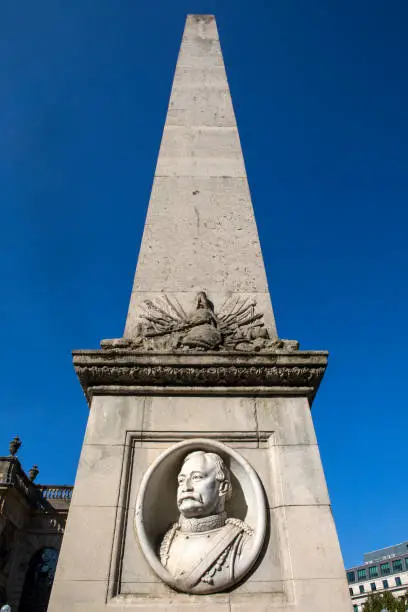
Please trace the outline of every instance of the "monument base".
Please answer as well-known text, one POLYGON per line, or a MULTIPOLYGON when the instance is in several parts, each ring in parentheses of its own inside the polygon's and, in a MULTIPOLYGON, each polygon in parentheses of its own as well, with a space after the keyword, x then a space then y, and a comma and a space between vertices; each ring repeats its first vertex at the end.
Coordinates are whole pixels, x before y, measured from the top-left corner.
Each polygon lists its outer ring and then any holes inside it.
MULTIPOLYGON (((144 388, 144 395, 135 395, 135 386, 123 386, 125 357, 109 369, 103 366, 101 352, 78 353, 76 357, 77 370, 91 401, 91 408, 66 529, 49 608, 49 612, 125 610, 186 610, 229 612, 274 610, 283 612, 289 609, 304 612, 350 612, 351 608, 344 569, 310 412, 309 396, 317 389, 305 386, 305 371, 309 369, 309 381, 317 368, 324 371, 325 353, 298 353, 255 358, 260 362, 268 359, 275 374, 291 360, 301 360, 304 367, 282 377, 282 386, 224 387, 179 387, 178 392, 154 386, 144 388), (218 442, 242 456, 257 473, 263 488, 267 516, 265 541, 257 561, 243 581, 225 592, 208 595, 194 595, 178 592, 166 584, 153 570, 143 553, 135 528, 137 498, 143 477, 157 458, 173 445, 198 438, 218 442), (114 385, 106 377, 101 385, 101 376, 117 376, 121 366, 122 385, 114 385)), ((153 502, 169 513, 169 525, 173 520, 170 500, 178 484, 164 480, 158 487, 153 502)), ((251 506, 249 499, 240 502, 243 508, 251 506)), ((248 368, 254 357, 244 356, 248 368)), ((200 362, 215 358, 207 355, 200 362)), ((190 367, 189 377, 196 376, 190 367)))

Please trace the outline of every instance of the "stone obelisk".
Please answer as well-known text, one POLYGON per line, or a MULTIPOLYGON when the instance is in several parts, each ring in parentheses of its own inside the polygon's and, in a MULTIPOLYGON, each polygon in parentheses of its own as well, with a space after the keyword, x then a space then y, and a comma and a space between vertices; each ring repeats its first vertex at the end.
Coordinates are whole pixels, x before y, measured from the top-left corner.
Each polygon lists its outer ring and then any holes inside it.
POLYGON ((74 365, 91 408, 49 611, 159 610, 236 612, 268 610, 306 612, 345 612, 351 610, 342 560, 309 407, 326 368, 326 351, 300 351, 296 342, 278 338, 237 129, 214 16, 190 15, 187 19, 177 64, 123 339, 102 341, 100 350, 74 351, 74 365))

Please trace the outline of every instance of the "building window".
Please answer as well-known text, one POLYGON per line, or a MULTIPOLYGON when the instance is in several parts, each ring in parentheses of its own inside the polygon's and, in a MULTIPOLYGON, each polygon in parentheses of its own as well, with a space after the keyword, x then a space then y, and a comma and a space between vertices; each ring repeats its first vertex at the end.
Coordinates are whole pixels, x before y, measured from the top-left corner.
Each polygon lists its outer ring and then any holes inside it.
POLYGON ((349 588, 349 593, 351 596, 355 593, 353 593, 353 588, 349 588))
POLYGON ((370 584, 371 588, 371 591, 376 591, 376 583, 374 582, 370 584))
POLYGON ((358 605, 353 605, 353 612, 358 612, 358 605))
POLYGON ((374 578, 378 577, 378 566, 373 566, 369 568, 369 576, 370 578, 374 578))
POLYGON ((399 572, 403 571, 402 560, 403 559, 399 559, 392 562, 393 572, 399 572))
POLYGON ((351 571, 347 572, 347 577, 348 583, 354 583, 355 581, 355 575, 354 571, 351 571))
POLYGON ((384 589, 388 589, 389 585, 388 584, 388 580, 384 580, 382 581, 383 583, 383 587, 384 589))
POLYGON ((49 600, 58 558, 58 550, 51 548, 43 548, 35 553, 30 561, 24 584, 19 610, 21 612, 33 612, 34 610, 40 612, 47 610, 49 600))
POLYGON ((400 577, 396 577, 395 580, 396 587, 397 586, 401 586, 401 579, 400 577))
POLYGON ((380 565, 381 573, 382 576, 390 574, 390 564, 388 563, 384 563, 380 565))
POLYGON ((364 593, 365 590, 364 585, 359 585, 359 589, 360 593, 364 593))
POLYGON ((357 572, 358 577, 358 581, 361 581, 366 580, 367 576, 366 575, 366 569, 358 569, 357 572))
POLYGON ((405 564, 407 571, 408 569, 408 557, 406 558, 405 559, 405 564))

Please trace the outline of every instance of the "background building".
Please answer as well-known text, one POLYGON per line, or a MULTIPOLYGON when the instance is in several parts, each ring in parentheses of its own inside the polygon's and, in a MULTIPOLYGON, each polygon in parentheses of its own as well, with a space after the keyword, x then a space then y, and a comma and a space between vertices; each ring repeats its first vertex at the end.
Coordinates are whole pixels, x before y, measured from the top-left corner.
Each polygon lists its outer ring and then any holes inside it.
POLYGON ((364 564, 346 570, 350 594, 354 607, 354 612, 359 612, 361 611, 369 593, 378 592, 391 591, 395 597, 399 597, 408 593, 408 541, 399 544, 364 554, 364 564))
POLYGON ((10 456, 0 456, 0 604, 9 603, 13 611, 26 612, 46 612, 64 530, 72 492, 71 486, 36 485, 34 481, 39 472, 36 465, 25 473, 16 455, 21 444, 20 438, 15 438, 10 444, 10 456))

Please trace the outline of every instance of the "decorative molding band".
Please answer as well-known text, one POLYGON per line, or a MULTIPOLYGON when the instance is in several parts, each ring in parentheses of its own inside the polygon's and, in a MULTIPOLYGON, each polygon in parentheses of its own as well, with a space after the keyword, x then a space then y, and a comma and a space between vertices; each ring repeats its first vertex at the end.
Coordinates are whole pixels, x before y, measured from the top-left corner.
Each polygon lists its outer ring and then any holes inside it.
POLYGON ((210 387, 223 394, 229 390, 239 388, 247 388, 249 393, 258 394, 257 388, 271 389, 278 387, 295 391, 300 387, 307 390, 306 396, 313 398, 323 377, 327 361, 327 353, 302 351, 258 356, 251 354, 234 358, 213 354, 185 356, 146 355, 141 353, 130 353, 118 355, 114 353, 107 355, 105 351, 76 351, 74 355, 74 367, 88 400, 92 399, 94 388, 108 392, 109 388, 119 390, 121 394, 128 388, 145 388, 145 394, 151 394, 151 389, 160 390, 165 394, 170 387, 182 393, 186 390, 201 393, 210 387))
POLYGON ((226 387, 218 386, 201 387, 161 386, 115 385, 96 385, 88 387, 88 393, 91 398, 98 395, 134 395, 185 396, 241 396, 259 397, 294 396, 311 396, 313 392, 313 388, 308 386, 303 387, 301 386, 291 387, 274 385, 269 387, 263 386, 244 386, 226 387))
POLYGON ((265 446, 270 438, 274 433, 273 431, 247 431, 243 432, 215 431, 188 431, 184 432, 170 431, 151 431, 127 432, 126 444, 131 446, 137 443, 144 445, 162 443, 175 443, 190 439, 199 438, 204 438, 214 440, 228 444, 240 445, 253 444, 256 446, 265 446))

